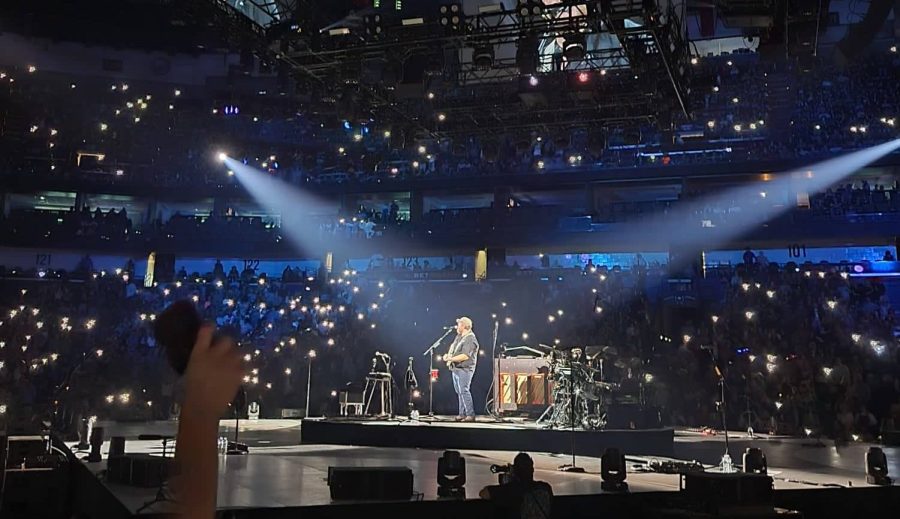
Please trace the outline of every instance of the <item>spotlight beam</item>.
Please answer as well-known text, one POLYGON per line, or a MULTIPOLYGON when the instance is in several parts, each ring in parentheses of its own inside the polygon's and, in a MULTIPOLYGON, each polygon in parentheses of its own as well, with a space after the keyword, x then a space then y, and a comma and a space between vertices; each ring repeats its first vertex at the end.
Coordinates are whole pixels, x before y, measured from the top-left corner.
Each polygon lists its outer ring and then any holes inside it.
MULTIPOLYGON (((337 212, 334 202, 328 202, 310 193, 227 156, 224 163, 254 199, 258 203, 268 211, 281 217, 280 233, 302 252, 318 258, 326 252, 331 252, 341 258, 366 257, 373 255, 373 242, 360 237, 350 238, 338 233, 326 233, 321 226, 323 219, 331 219, 333 224, 337 224, 337 212)), ((392 246, 389 239, 379 238, 376 243, 380 249, 391 250, 392 246)))
MULTIPOLYGON (((679 204, 675 209, 664 214, 657 214, 642 220, 624 225, 616 233, 623 245, 647 244, 648 237, 663 247, 688 251, 699 251, 721 245, 745 234, 796 206, 789 203, 778 206, 772 205, 768 211, 749 210, 760 198, 760 183, 753 183, 708 196, 696 201, 679 204), (737 207, 746 209, 728 215, 728 221, 716 227, 703 227, 700 215, 710 207, 737 207)), ((764 183, 766 192, 802 191, 811 194, 822 191, 849 176, 863 167, 900 148, 900 138, 888 142, 781 174, 774 181, 764 183)))

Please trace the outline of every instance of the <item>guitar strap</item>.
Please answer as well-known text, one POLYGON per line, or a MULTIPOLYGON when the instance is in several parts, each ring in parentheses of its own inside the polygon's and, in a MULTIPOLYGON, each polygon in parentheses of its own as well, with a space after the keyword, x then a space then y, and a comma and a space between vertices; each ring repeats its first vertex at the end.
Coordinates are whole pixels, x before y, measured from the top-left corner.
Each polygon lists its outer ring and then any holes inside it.
MULTIPOLYGON (((460 336, 457 336, 451 344, 448 353, 450 356, 454 356, 459 353, 460 345, 463 339, 470 334, 474 332, 470 331, 465 334, 460 336)), ((448 363, 448 367, 455 367, 453 363, 449 364, 448 363)))

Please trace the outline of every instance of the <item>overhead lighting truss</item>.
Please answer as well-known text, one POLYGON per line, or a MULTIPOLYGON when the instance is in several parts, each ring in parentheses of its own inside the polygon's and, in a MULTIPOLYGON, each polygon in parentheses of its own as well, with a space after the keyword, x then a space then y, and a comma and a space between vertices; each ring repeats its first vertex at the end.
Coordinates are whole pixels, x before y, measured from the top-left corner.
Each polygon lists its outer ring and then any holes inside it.
POLYGON ((656 79, 660 90, 667 91, 679 111, 688 117, 690 110, 687 100, 690 90, 690 55, 683 23, 685 5, 684 1, 677 6, 671 2, 664 8, 660 6, 660 0, 602 0, 600 4, 604 24, 619 40, 633 70, 639 75, 656 79))
MULTIPOLYGON (((323 84, 347 81, 348 71, 368 71, 369 75, 354 80, 375 111, 388 111, 393 119, 405 113, 413 125, 434 135, 449 135, 466 130, 494 132, 499 128, 554 127, 574 123, 637 120, 652 120, 660 110, 689 116, 690 56, 683 24, 685 2, 675 5, 673 0, 564 0, 557 2, 534 0, 509 0, 479 7, 476 12, 463 12, 461 1, 448 0, 414 12, 368 9, 315 28, 307 17, 300 23, 284 17, 268 29, 263 49, 292 68, 297 76, 308 76, 323 84), (440 125, 425 123, 436 119, 430 114, 415 115, 436 105, 416 104, 421 101, 388 81, 371 75, 372 70, 389 70, 418 59, 439 66, 438 77, 430 64, 424 77, 441 80, 441 101, 455 100, 442 111, 447 117, 440 125), (536 77, 539 91, 556 82, 564 88, 534 94, 519 92, 522 77, 536 77), (565 78, 580 71, 591 74, 592 81, 584 82, 576 95, 570 95, 565 78), (486 94, 466 99, 455 95, 453 88, 486 94), (490 89, 504 94, 503 100, 490 100, 490 89), (527 37, 537 47, 516 48, 527 37), (536 48, 533 60, 527 55, 536 48), (520 14, 527 6, 529 15, 520 14)), ((234 0, 208 0, 231 7, 234 0)))

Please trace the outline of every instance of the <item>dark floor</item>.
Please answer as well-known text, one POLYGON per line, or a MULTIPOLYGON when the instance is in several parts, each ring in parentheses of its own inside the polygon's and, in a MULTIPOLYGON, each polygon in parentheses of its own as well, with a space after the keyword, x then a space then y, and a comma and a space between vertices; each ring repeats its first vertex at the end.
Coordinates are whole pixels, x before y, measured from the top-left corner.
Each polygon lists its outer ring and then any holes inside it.
MULTIPOLYGON (((437 460, 442 452, 432 450, 299 444, 299 420, 262 420, 241 423, 240 440, 250 445, 250 456, 223 456, 220 461, 219 504, 220 508, 311 506, 331 503, 326 481, 328 466, 407 466, 413 470, 416 491, 421 492, 426 500, 435 499, 437 460)), ((838 449, 833 446, 810 446, 815 442, 792 438, 760 437, 750 440, 744 432, 730 437, 730 452, 737 465, 744 449, 749 446, 760 447, 765 453, 777 489, 817 488, 828 486, 865 486, 864 455, 869 445, 857 443, 838 449)), ((586 468, 587 473, 579 474, 557 471, 560 465, 573 462, 570 456, 549 454, 534 454, 537 478, 551 483, 557 495, 601 494, 598 458, 577 456, 576 464, 586 468)), ((677 431, 675 441, 676 459, 696 460, 709 465, 717 464, 724 450, 724 436, 708 436, 688 431, 677 431)), ((491 450, 462 452, 467 459, 467 498, 474 498, 483 486, 495 483, 497 477, 489 472, 490 464, 508 464, 516 453, 491 450)), ((674 491, 679 488, 678 476, 643 472, 639 469, 653 457, 629 457, 629 481, 632 492, 674 491)), ((134 438, 141 434, 175 434, 175 422, 152 422, 148 423, 104 423, 106 438, 119 435, 134 438)), ((114 494, 132 511, 153 497, 154 491, 118 485, 108 485, 114 494)), ((127 452, 161 452, 161 442, 129 440, 126 447, 127 452)), ((890 474, 900 474, 900 448, 886 448, 890 474)), ((234 422, 222 422, 219 434, 230 438, 234 431, 234 422)), ((99 472, 105 466, 93 463, 92 470, 99 472)), ((164 506, 150 509, 157 512, 165 510, 164 506)))

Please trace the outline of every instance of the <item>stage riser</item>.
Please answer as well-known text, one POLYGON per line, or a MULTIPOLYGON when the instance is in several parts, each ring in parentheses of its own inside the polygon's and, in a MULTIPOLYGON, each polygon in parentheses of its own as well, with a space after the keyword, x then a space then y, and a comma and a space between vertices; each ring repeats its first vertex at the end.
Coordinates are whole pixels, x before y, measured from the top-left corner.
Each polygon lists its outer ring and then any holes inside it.
MULTIPOLYGON (((451 425, 390 425, 343 421, 303 420, 301 427, 301 444, 328 444, 404 448, 483 450, 496 450, 571 454, 573 432, 560 430, 526 429, 489 427, 455 427, 451 425)), ((670 429, 574 431, 575 450, 578 455, 600 457, 606 448, 614 447, 629 455, 673 456, 674 447, 674 431, 670 429)))
MULTIPOLYGON (((439 501, 335 504, 326 506, 231 510, 236 519, 294 519, 300 517, 307 519, 357 519, 361 517, 388 517, 394 519, 422 519, 494 518, 498 516, 488 500, 443 500, 439 501)), ((800 511, 804 518, 825 519, 845 519, 849 517, 863 517, 867 519, 887 519, 895 516, 900 487, 874 489, 854 488, 775 491, 775 506, 800 511)), ((685 504, 676 492, 648 492, 644 493, 602 494, 554 497, 551 517, 571 519, 595 519, 599 517, 641 519, 657 519, 685 504)), ((682 511, 674 517, 689 517, 682 511)), ((148 516, 147 519, 155 519, 162 516, 148 516)))

